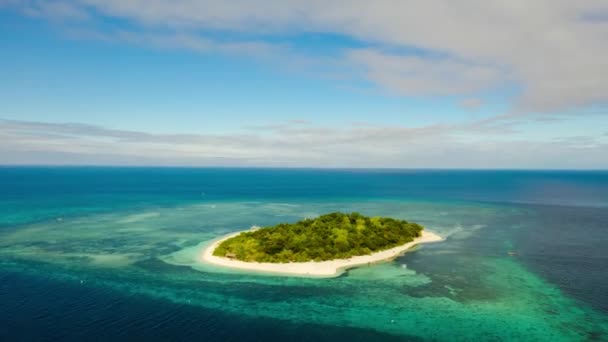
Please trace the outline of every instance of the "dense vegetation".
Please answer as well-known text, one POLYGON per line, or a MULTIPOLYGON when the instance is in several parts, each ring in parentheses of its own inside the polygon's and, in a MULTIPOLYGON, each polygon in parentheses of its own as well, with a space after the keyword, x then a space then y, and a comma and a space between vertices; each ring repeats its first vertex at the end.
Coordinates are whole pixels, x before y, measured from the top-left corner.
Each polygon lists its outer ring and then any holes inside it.
POLYGON ((306 219, 292 224, 282 223, 272 227, 267 227, 252 231, 244 232, 221 243, 214 251, 215 256, 229 256, 242 261, 271 262, 277 263, 292 262, 319 261, 344 258, 359 255, 363 255, 378 251, 392 248, 409 242, 420 235, 423 227, 415 223, 390 218, 376 217, 367 217, 355 212, 350 214, 338 213, 330 213, 314 219, 306 219))

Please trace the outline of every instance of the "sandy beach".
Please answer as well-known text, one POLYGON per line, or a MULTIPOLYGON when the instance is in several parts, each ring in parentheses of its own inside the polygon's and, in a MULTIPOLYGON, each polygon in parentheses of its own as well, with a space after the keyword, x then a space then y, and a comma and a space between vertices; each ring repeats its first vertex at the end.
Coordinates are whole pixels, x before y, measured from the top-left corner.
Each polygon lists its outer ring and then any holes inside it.
POLYGON ((269 263, 247 262, 214 256, 213 252, 218 245, 225 240, 241 233, 239 232, 229 235, 215 241, 204 250, 200 257, 201 261, 215 265, 245 270, 268 273, 279 273, 289 275, 309 276, 318 277, 334 277, 340 275, 344 270, 355 267, 390 260, 400 255, 414 246, 420 244, 441 241, 441 237, 429 231, 423 230, 422 236, 417 238, 413 241, 397 247, 368 255, 356 256, 346 259, 339 259, 327 261, 317 262, 269 263))

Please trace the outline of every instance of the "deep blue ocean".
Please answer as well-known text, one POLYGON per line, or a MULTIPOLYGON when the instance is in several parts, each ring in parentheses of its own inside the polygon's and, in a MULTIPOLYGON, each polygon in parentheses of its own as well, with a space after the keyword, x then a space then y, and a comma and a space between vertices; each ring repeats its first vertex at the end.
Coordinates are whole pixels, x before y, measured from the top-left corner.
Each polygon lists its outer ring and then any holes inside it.
POLYGON ((69 167, 0 167, 0 341, 131 341, 136 340, 267 341, 271 340, 342 341, 608 341, 608 171, 335 170, 305 169, 152 168, 69 167), (357 211, 367 215, 384 215, 418 222, 447 239, 440 243, 421 246, 391 262, 351 270, 336 279, 319 279, 275 276, 222 269, 200 263, 198 256, 204 244, 228 233, 252 227, 293 221, 333 211, 357 211))

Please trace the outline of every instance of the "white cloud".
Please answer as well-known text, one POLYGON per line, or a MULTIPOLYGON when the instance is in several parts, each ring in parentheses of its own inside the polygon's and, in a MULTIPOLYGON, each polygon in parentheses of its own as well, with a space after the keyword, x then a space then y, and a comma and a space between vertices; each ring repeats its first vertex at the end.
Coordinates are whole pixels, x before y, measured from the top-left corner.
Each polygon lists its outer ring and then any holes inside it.
POLYGON ((608 144, 599 138, 578 136, 542 141, 531 141, 523 139, 495 139, 499 134, 512 134, 514 122, 484 121, 455 125, 432 125, 421 127, 351 125, 340 128, 324 128, 308 123, 296 122, 252 128, 247 133, 216 135, 190 134, 154 134, 143 132, 108 129, 96 126, 76 124, 57 124, 0 120, 0 161, 5 164, 70 164, 238 166, 342 167, 463 168, 608 168, 608 144), (482 132, 490 132, 492 137, 483 137, 482 132), (473 134, 476 140, 468 139, 473 134))
POLYGON ((349 53, 349 59, 354 63, 363 66, 368 78, 381 85, 405 95, 443 95, 466 94, 472 93, 493 87, 501 82, 501 73, 494 67, 458 61, 451 59, 437 59, 385 54, 367 48, 366 50, 354 50, 349 53))
MULTIPOLYGON (((351 71, 365 75, 369 80, 391 91, 407 95, 458 95, 474 97, 480 92, 513 85, 522 91, 516 102, 522 111, 559 111, 595 104, 605 105, 608 97, 608 53, 608 2, 600 0, 573 1, 569 0, 539 0, 535 1, 433 0, 420 1, 408 0, 276 0, 254 1, 232 0, 174 0, 170 1, 122 0, 24 1, 11 0, 4 3, 53 17, 71 13, 83 13, 123 18, 139 24, 138 33, 131 32, 131 41, 163 47, 187 48, 202 52, 215 51, 260 55, 284 54, 286 61, 294 58, 296 53, 284 47, 276 48, 263 42, 265 37, 276 36, 285 37, 294 34, 309 32, 342 34, 368 44, 364 50, 343 47, 342 57, 330 62, 332 68, 342 65, 353 65, 351 71), (237 41, 227 42, 210 39, 202 33, 210 30, 237 34, 237 41), (406 52, 414 49, 422 54, 406 52), (157 35, 160 28, 165 33, 157 35)), ((121 39, 129 41, 128 33, 123 33, 121 39)))
POLYGON ((342 34, 380 46, 392 48, 418 48, 441 57, 432 59, 367 50, 362 53, 345 51, 346 62, 355 54, 355 62, 362 63, 371 80, 385 87, 408 95, 473 93, 514 81, 523 90, 519 102, 522 108, 542 111, 557 110, 597 103, 605 103, 608 91, 608 22, 595 14, 608 12, 608 3, 600 0, 580 1, 558 0, 540 0, 532 2, 524 0, 501 1, 465 0, 461 1, 439 0, 416 1, 410 0, 338 0, 330 1, 306 0, 226 1, 198 0, 161 1, 129 0, 82 0, 77 2, 107 15, 131 19, 148 26, 222 30, 248 34, 287 34, 296 32, 325 32, 342 34))

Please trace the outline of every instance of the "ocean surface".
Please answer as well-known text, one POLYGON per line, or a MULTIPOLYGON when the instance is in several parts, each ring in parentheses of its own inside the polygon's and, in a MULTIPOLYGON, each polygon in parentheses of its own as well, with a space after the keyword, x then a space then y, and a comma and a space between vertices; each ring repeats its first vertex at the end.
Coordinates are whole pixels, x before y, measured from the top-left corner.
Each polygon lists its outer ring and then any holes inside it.
POLYGON ((0 167, 0 341, 343 341, 608 341, 608 171, 330 170, 292 169, 39 167, 0 167), (276 276, 223 269, 197 262, 197 253, 214 238, 251 227, 289 222, 333 211, 357 211, 367 215, 384 215, 418 222, 447 239, 443 242, 420 246, 391 262, 351 270, 336 279, 318 279, 276 276))

